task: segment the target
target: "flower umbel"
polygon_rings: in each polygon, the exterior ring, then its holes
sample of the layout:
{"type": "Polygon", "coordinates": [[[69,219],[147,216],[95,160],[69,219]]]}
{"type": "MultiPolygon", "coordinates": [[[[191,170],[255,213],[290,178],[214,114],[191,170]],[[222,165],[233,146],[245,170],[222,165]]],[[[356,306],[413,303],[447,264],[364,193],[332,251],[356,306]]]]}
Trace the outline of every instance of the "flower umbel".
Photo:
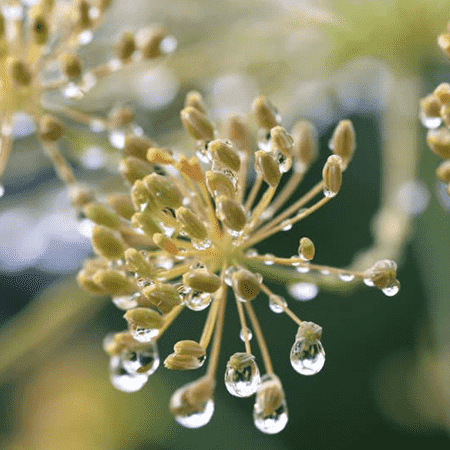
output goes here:
{"type": "Polygon", "coordinates": [[[66,134],[64,125],[54,116],[59,115],[88,126],[93,133],[106,132],[113,147],[122,148],[125,134],[142,134],[142,130],[133,123],[134,115],[128,108],[120,108],[112,111],[108,118],[94,116],[72,107],[71,103],[86,96],[99,81],[123,69],[129,69],[142,61],[156,58],[168,52],[164,40],[168,37],[164,29],[156,29],[143,34],[140,43],[131,31],[123,33],[116,45],[115,56],[109,62],[86,70],[77,54],[78,50],[92,41],[94,31],[102,22],[112,0],[73,0],[69,2],[54,0],[43,0],[36,2],[23,2],[16,0],[1,1],[0,20],[0,177],[4,173],[14,137],[13,122],[16,113],[24,113],[35,123],[41,146],[54,165],[60,179],[67,185],[74,185],[75,178],[72,170],[61,154],[59,146],[61,140],[66,134]],[[29,8],[28,3],[36,4],[29,8]]]}
{"type": "Polygon", "coordinates": [[[200,427],[209,422],[214,410],[214,390],[228,291],[233,294],[240,323],[244,350],[230,355],[225,374],[225,384],[230,394],[239,397],[256,396],[254,411],[255,427],[268,434],[280,432],[288,421],[287,406],[281,382],[274,372],[269,353],[253,304],[266,297],[273,312],[287,314],[299,328],[291,352],[291,362],[294,369],[303,375],[312,375],[320,371],[326,359],[321,340],[322,328],[311,322],[304,322],[290,309],[286,300],[272,292],[264,278],[280,267],[299,278],[301,273],[312,271],[338,275],[343,282],[360,279],[389,295],[398,290],[395,262],[382,261],[363,273],[314,264],[315,246],[309,238],[301,237],[297,254],[287,258],[269,254],[259,255],[254,246],[274,234],[290,230],[295,224],[332,200],[339,191],[343,176],[355,148],[355,135],[351,121],[341,121],[331,140],[333,153],[325,163],[322,179],[308,192],[285,207],[317,153],[317,132],[310,122],[300,122],[295,127],[292,135],[280,125],[280,116],[266,98],[260,97],[253,102],[253,111],[258,127],[257,149],[248,126],[237,116],[230,117],[221,136],[207,117],[199,93],[190,93],[180,117],[186,130],[197,143],[197,157],[189,158],[166,149],[150,148],[146,154],[147,163],[133,180],[125,176],[132,186],[128,202],[134,209],[126,214],[116,213],[116,221],[110,219],[110,213],[91,217],[96,224],[92,241],[98,258],[87,262],[78,277],[79,284],[92,293],[112,295],[114,304],[124,310],[129,329],[108,339],[107,352],[111,357],[111,376],[115,387],[128,392],[142,388],[142,376],[150,373],[144,364],[137,369],[139,357],[135,358],[132,371],[127,371],[131,351],[155,352],[155,343],[184,308],[199,311],[209,309],[200,339],[179,341],[164,362],[166,368],[177,370],[194,370],[208,362],[206,374],[199,380],[176,391],[169,406],[179,423],[190,428],[200,427]],[[252,350],[249,320],[262,356],[265,373],[262,377],[252,350]],[[280,179],[290,173],[290,179],[280,188],[280,179]],[[256,179],[251,183],[252,165],[256,172],[256,179]],[[214,334],[210,353],[208,348],[214,334]]]}

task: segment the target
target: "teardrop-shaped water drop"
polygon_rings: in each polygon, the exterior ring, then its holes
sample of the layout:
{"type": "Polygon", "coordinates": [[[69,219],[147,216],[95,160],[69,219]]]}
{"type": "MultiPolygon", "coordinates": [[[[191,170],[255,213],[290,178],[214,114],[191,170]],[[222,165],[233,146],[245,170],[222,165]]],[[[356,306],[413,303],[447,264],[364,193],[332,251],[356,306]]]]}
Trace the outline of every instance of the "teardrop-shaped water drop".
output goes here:
{"type": "Polygon", "coordinates": [[[265,254],[264,263],[266,265],[273,265],[275,262],[275,255],[271,254],[267,253],[269,254],[265,254]]]}
{"type": "Polygon", "coordinates": [[[153,374],[159,366],[160,360],[156,343],[155,341],[150,341],[148,344],[140,346],[136,348],[124,350],[120,355],[124,369],[130,374],[145,374],[147,377],[153,374]]]}
{"type": "Polygon", "coordinates": [[[391,285],[387,286],[386,287],[382,289],[382,291],[385,295],[390,297],[394,296],[399,292],[400,288],[400,283],[398,280],[394,280],[396,281],[391,285]]]}
{"type": "Polygon", "coordinates": [[[245,331],[244,328],[241,329],[240,334],[240,338],[244,343],[246,340],[246,336],[249,342],[250,341],[251,341],[253,336],[252,331],[247,327],[245,331]]]}
{"type": "Polygon", "coordinates": [[[331,198],[336,196],[337,192],[332,191],[328,189],[325,187],[324,186],[323,192],[325,197],[331,198]]]}
{"type": "Polygon", "coordinates": [[[170,400],[170,408],[172,412],[176,411],[180,412],[174,414],[175,420],[181,425],[187,428],[195,429],[206,425],[211,419],[214,412],[214,401],[210,398],[206,400],[206,401],[196,405],[189,404],[185,398],[186,386],[175,391],[170,400]]]}
{"type": "Polygon", "coordinates": [[[273,313],[279,314],[283,312],[284,310],[283,305],[287,308],[288,304],[285,298],[277,295],[271,295],[269,298],[269,306],[273,313]]]}
{"type": "Polygon", "coordinates": [[[149,342],[159,334],[159,329],[155,328],[137,327],[129,331],[131,335],[137,342],[143,343],[147,343],[149,342]]]}
{"type": "Polygon", "coordinates": [[[231,287],[233,283],[232,280],[232,276],[235,272],[239,270],[238,267],[234,266],[230,266],[225,270],[224,275],[224,280],[227,285],[231,287]]]}
{"type": "Polygon", "coordinates": [[[206,239],[202,240],[192,239],[191,242],[195,249],[196,248],[198,250],[203,250],[208,249],[211,245],[211,241],[210,239],[206,239]]]}
{"type": "Polygon", "coordinates": [[[352,274],[341,273],[340,275],[339,273],[339,279],[342,281],[346,282],[350,282],[356,277],[352,274]]]}
{"type": "Polygon", "coordinates": [[[185,305],[190,309],[194,311],[201,311],[207,308],[210,304],[212,300],[212,295],[211,293],[192,291],[185,299],[185,305]]]}
{"type": "Polygon", "coordinates": [[[110,364],[109,369],[110,380],[113,386],[120,391],[130,393],[139,391],[146,383],[148,378],[147,374],[131,374],[126,370],[120,357],[116,356],[112,356],[110,360],[110,364]]]}
{"type": "Polygon", "coordinates": [[[437,128],[441,125],[442,121],[441,117],[439,115],[438,117],[432,116],[427,116],[422,110],[419,115],[420,120],[422,124],[423,125],[427,128],[429,129],[433,129],[437,128]]]}
{"type": "Polygon", "coordinates": [[[319,372],[322,368],[325,362],[325,353],[320,340],[311,341],[305,338],[295,340],[291,350],[290,359],[292,367],[299,373],[303,375],[313,375],[319,372]]]}
{"type": "Polygon", "coordinates": [[[116,307],[122,310],[126,310],[136,308],[138,305],[138,300],[141,296],[140,292],[136,292],[131,294],[120,296],[118,296],[112,297],[112,301],[116,307]]]}
{"type": "Polygon", "coordinates": [[[254,405],[253,416],[255,426],[264,433],[269,434],[274,434],[278,433],[284,429],[288,421],[288,413],[287,406],[283,390],[280,382],[277,376],[273,374],[266,374],[261,378],[261,382],[256,394],[256,401],[254,405]]]}
{"type": "MultiPolygon", "coordinates": [[[[318,295],[319,289],[317,285],[313,283],[303,282],[293,283],[293,284],[289,285],[288,289],[290,294],[297,300],[304,301],[308,301],[314,299],[318,295]]],[[[298,269],[301,267],[297,268],[298,269]]]]}
{"type": "Polygon", "coordinates": [[[253,355],[245,353],[236,353],[229,358],[225,374],[225,386],[230,394],[237,397],[248,397],[252,395],[257,391],[260,381],[260,373],[254,357],[253,355]]]}

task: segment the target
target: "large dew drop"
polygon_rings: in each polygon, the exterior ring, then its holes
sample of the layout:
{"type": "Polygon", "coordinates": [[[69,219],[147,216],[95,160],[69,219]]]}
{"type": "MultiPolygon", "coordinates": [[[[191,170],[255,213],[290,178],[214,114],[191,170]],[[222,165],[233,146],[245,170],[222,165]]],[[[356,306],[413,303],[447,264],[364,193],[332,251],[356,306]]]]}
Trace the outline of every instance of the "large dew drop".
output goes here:
{"type": "Polygon", "coordinates": [[[237,397],[248,397],[252,395],[257,391],[260,381],[260,373],[254,356],[246,353],[236,353],[228,360],[225,376],[225,386],[230,394],[237,397]]]}
{"type": "Polygon", "coordinates": [[[199,428],[206,425],[211,419],[214,412],[214,403],[211,397],[203,401],[196,400],[196,404],[189,402],[186,394],[190,384],[177,390],[172,396],[170,402],[170,409],[174,415],[176,421],[181,425],[187,428],[199,428]]]}
{"type": "Polygon", "coordinates": [[[145,374],[147,377],[153,374],[158,368],[160,361],[157,346],[155,341],[150,341],[147,345],[143,345],[135,349],[128,349],[121,353],[120,358],[122,361],[123,368],[131,375],[136,374],[145,374]]]}
{"type": "Polygon", "coordinates": [[[281,384],[276,375],[270,374],[266,374],[261,379],[261,383],[256,394],[256,401],[254,405],[253,416],[255,426],[264,433],[269,434],[274,434],[278,433],[284,429],[288,421],[288,412],[283,390],[281,384]]]}
{"type": "Polygon", "coordinates": [[[325,364],[325,353],[320,340],[310,341],[305,338],[301,339],[297,339],[293,345],[290,355],[291,366],[299,373],[303,375],[313,375],[319,372],[325,364]]]}
{"type": "Polygon", "coordinates": [[[271,295],[269,298],[269,306],[272,312],[279,314],[283,312],[285,307],[289,306],[288,305],[286,299],[283,297],[275,295],[271,295]]]}
{"type": "Polygon", "coordinates": [[[117,389],[123,392],[130,393],[137,392],[146,384],[148,377],[146,374],[131,374],[126,370],[120,357],[116,356],[112,356],[110,360],[109,372],[110,376],[110,380],[113,386],[117,389]]]}

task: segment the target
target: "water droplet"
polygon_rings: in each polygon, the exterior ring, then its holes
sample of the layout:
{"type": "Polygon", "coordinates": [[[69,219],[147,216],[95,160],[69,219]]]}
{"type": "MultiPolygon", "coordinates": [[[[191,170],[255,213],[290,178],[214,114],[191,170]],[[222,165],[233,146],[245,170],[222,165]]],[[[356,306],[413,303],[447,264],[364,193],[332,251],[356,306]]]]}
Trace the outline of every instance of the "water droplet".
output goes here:
{"type": "Polygon", "coordinates": [[[125,130],[123,129],[114,129],[109,132],[108,138],[112,146],[118,149],[123,149],[125,145],[125,130]]]}
{"type": "Polygon", "coordinates": [[[288,304],[285,298],[277,295],[273,295],[269,297],[269,306],[273,313],[279,314],[283,312],[284,310],[282,306],[283,305],[287,308],[288,304]]]}
{"type": "Polygon", "coordinates": [[[318,286],[312,283],[303,282],[300,282],[289,285],[288,289],[290,294],[296,299],[302,301],[306,301],[311,300],[317,296],[319,291],[318,286]]]}
{"type": "Polygon", "coordinates": [[[372,279],[367,277],[363,279],[364,284],[365,284],[370,287],[373,287],[374,285],[373,281],[372,280],[372,279]]]}
{"type": "Polygon", "coordinates": [[[228,361],[225,373],[225,386],[230,394],[237,397],[248,397],[252,395],[257,391],[260,381],[260,373],[254,356],[246,353],[235,353],[228,361]]]}
{"type": "Polygon", "coordinates": [[[122,63],[119,59],[115,58],[113,58],[109,60],[107,64],[109,69],[113,72],[117,71],[118,70],[122,67],[122,63]]]}
{"type": "Polygon", "coordinates": [[[258,252],[257,250],[252,248],[252,249],[247,250],[245,254],[246,257],[252,258],[258,256],[258,252]]]}
{"type": "Polygon", "coordinates": [[[225,271],[224,276],[224,280],[227,285],[231,287],[233,283],[232,282],[232,276],[235,272],[239,270],[238,267],[234,266],[229,266],[225,271]]]}
{"type": "Polygon", "coordinates": [[[190,309],[194,311],[201,311],[207,308],[210,304],[212,300],[212,294],[204,292],[193,291],[187,295],[184,300],[186,306],[190,309]]]}
{"type": "Polygon", "coordinates": [[[62,88],[62,94],[65,98],[72,99],[81,99],[84,95],[78,84],[73,82],[68,82],[67,85],[62,88]]]}
{"type": "Polygon", "coordinates": [[[85,30],[78,34],[78,44],[81,45],[85,45],[89,44],[92,40],[93,36],[93,32],[90,30],[85,30]]]}
{"type": "Polygon", "coordinates": [[[285,220],[279,225],[282,227],[282,231],[288,231],[292,229],[292,222],[289,220],[285,220]]]}
{"type": "Polygon", "coordinates": [[[103,120],[99,119],[92,119],[89,124],[90,130],[96,133],[99,133],[105,131],[105,124],[103,120]]]}
{"type": "Polygon", "coordinates": [[[145,374],[147,377],[153,374],[159,366],[160,361],[157,346],[155,341],[151,341],[146,345],[140,346],[135,349],[128,349],[123,351],[120,355],[124,369],[131,375],[138,374],[145,374]]]}
{"type": "Polygon", "coordinates": [[[266,374],[261,379],[261,383],[257,391],[256,397],[256,401],[254,405],[253,416],[255,426],[264,433],[269,434],[274,434],[278,433],[284,429],[288,421],[288,415],[287,406],[281,384],[275,375],[266,374]]]}
{"type": "Polygon", "coordinates": [[[88,14],[89,14],[89,18],[94,19],[94,20],[99,18],[101,13],[99,8],[94,6],[90,6],[88,14]]]}
{"type": "Polygon", "coordinates": [[[273,265],[275,261],[274,262],[275,255],[271,254],[265,254],[264,264],[267,265],[273,265]]]}
{"type": "Polygon", "coordinates": [[[322,269],[321,271],[320,269],[320,273],[323,275],[330,275],[330,271],[326,269],[322,269]]]}
{"type": "Polygon", "coordinates": [[[424,126],[429,129],[433,129],[437,128],[441,125],[442,121],[441,117],[430,117],[426,115],[422,110],[419,115],[420,120],[423,126],[424,126]]]}
{"type": "Polygon", "coordinates": [[[298,265],[300,266],[296,267],[296,271],[300,273],[302,273],[304,274],[309,272],[310,270],[310,268],[306,265],[298,265]]]}
{"type": "Polygon", "coordinates": [[[248,341],[251,341],[253,336],[252,331],[247,327],[246,331],[242,328],[240,332],[240,338],[244,343],[246,339],[245,338],[247,334],[248,341]]]}
{"type": "Polygon", "coordinates": [[[385,295],[390,297],[394,296],[399,292],[400,288],[400,282],[397,280],[395,280],[395,281],[393,284],[382,289],[382,291],[385,295]]]}
{"type": "Polygon", "coordinates": [[[425,184],[417,181],[408,181],[401,184],[397,190],[395,199],[397,207],[405,213],[413,215],[418,215],[424,212],[428,205],[430,198],[430,194],[425,184]]]}
{"type": "Polygon", "coordinates": [[[82,163],[85,168],[92,170],[97,170],[103,168],[107,164],[108,158],[106,153],[103,148],[94,146],[88,148],[83,152],[82,159],[82,163]]]}
{"type": "Polygon", "coordinates": [[[289,264],[293,267],[298,267],[300,264],[299,260],[298,262],[298,257],[294,255],[289,258],[293,261],[289,264]]]}
{"type": "Polygon", "coordinates": [[[136,292],[129,295],[118,296],[112,297],[112,301],[116,307],[122,310],[126,310],[136,308],[138,305],[138,300],[141,296],[140,292],[136,292]]]}
{"type": "Polygon", "coordinates": [[[78,225],[78,230],[80,234],[88,238],[91,238],[93,234],[93,228],[94,230],[95,223],[89,219],[86,218],[81,220],[78,225]]]}
{"type": "Polygon", "coordinates": [[[0,185],[0,198],[4,196],[5,192],[5,189],[3,185],[0,185]]]}
{"type": "Polygon", "coordinates": [[[170,409],[174,416],[176,421],[181,425],[188,428],[199,428],[209,423],[214,412],[214,401],[210,398],[203,400],[205,394],[202,392],[198,394],[195,386],[200,380],[197,381],[184,386],[175,391],[170,400],[170,409]],[[191,390],[195,390],[189,396],[191,390]],[[203,393],[203,398],[199,398],[203,393]]]}
{"type": "Polygon", "coordinates": [[[303,338],[295,341],[291,350],[290,359],[292,367],[299,373],[303,375],[313,375],[319,372],[322,368],[325,362],[325,353],[320,340],[311,341],[305,338],[303,338]]]}
{"type": "Polygon", "coordinates": [[[191,241],[193,246],[198,250],[204,250],[211,247],[211,240],[209,239],[200,240],[192,239],[191,241]]]}
{"type": "Polygon", "coordinates": [[[95,75],[91,72],[86,72],[83,76],[83,80],[82,89],[84,93],[86,93],[92,89],[96,84],[97,83],[97,79],[95,75]]]}
{"type": "Polygon", "coordinates": [[[164,235],[171,238],[175,230],[175,228],[166,224],[165,222],[161,221],[158,222],[158,223],[163,232],[164,235]]]}
{"type": "Polygon", "coordinates": [[[13,21],[23,20],[23,9],[22,5],[15,3],[17,4],[9,5],[3,5],[1,8],[2,13],[5,19],[13,21]]]}
{"type": "Polygon", "coordinates": [[[351,274],[341,273],[338,275],[340,280],[346,282],[351,282],[355,277],[355,276],[351,274]]]}
{"type": "Polygon", "coordinates": [[[205,164],[211,164],[211,159],[212,159],[210,151],[208,149],[207,143],[202,142],[204,141],[199,141],[197,145],[196,155],[200,161],[204,163],[205,164]]]}
{"type": "Polygon", "coordinates": [[[159,254],[156,258],[154,262],[155,267],[161,268],[166,270],[170,270],[174,265],[174,263],[173,259],[169,256],[163,254],[159,254]]]}
{"type": "Polygon", "coordinates": [[[130,393],[139,391],[146,383],[149,377],[145,374],[131,374],[124,368],[122,360],[119,356],[114,356],[110,358],[109,372],[110,376],[110,380],[113,386],[120,391],[130,393]]]}
{"type": "Polygon", "coordinates": [[[178,44],[177,40],[174,36],[170,35],[166,37],[160,42],[160,49],[161,53],[165,54],[169,54],[173,53],[176,49],[178,44]]]}
{"type": "Polygon", "coordinates": [[[257,145],[260,151],[261,150],[262,150],[266,152],[270,152],[271,150],[271,141],[270,130],[264,129],[260,129],[258,130],[257,141],[257,145]]]}
{"type": "Polygon", "coordinates": [[[135,329],[131,330],[130,331],[131,336],[138,342],[142,343],[146,343],[149,342],[159,334],[159,330],[156,328],[154,328],[136,327],[135,329]]]}
{"type": "Polygon", "coordinates": [[[329,198],[333,198],[332,197],[336,196],[336,192],[334,192],[330,190],[325,187],[324,186],[323,193],[324,191],[324,196],[329,198]]]}
{"type": "Polygon", "coordinates": [[[285,173],[289,171],[291,169],[292,165],[292,157],[281,152],[278,152],[277,156],[277,160],[279,164],[279,168],[281,173],[285,173]]]}

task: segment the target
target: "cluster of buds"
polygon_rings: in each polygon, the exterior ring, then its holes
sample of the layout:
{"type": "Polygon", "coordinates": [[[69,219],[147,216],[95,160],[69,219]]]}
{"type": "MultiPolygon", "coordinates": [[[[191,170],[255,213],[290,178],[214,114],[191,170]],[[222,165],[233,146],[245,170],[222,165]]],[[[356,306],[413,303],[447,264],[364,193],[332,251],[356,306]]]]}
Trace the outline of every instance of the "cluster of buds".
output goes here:
{"type": "MultiPolygon", "coordinates": [[[[443,160],[436,170],[436,176],[438,180],[446,185],[448,195],[450,195],[450,83],[441,83],[432,93],[420,100],[420,118],[423,125],[429,130],[427,136],[427,143],[432,152],[443,160]]],[[[445,54],[450,58],[450,22],[448,26],[449,32],[443,34],[438,37],[438,45],[445,54]]]]}
{"type": "Polygon", "coordinates": [[[253,104],[253,114],[258,126],[256,141],[245,120],[231,115],[220,135],[208,117],[200,93],[189,93],[180,117],[184,127],[196,143],[197,155],[190,158],[135,138],[126,140],[124,151],[128,155],[120,164],[121,173],[130,187],[130,193],[109,197],[107,206],[91,202],[83,206],[84,215],[94,223],[92,241],[97,258],[87,261],[78,276],[78,283],[90,293],[110,295],[117,307],[124,311],[129,330],[107,337],[105,348],[111,358],[110,373],[112,384],[125,392],[138,391],[158,364],[156,343],[184,308],[196,312],[209,309],[200,338],[180,341],[174,345],[174,352],[165,359],[164,366],[172,370],[198,370],[207,361],[206,373],[200,379],[177,390],[170,401],[170,410],[181,425],[194,429],[208,423],[214,412],[214,391],[228,292],[232,294],[240,324],[240,336],[244,348],[230,356],[224,375],[225,386],[231,395],[241,397],[256,396],[253,414],[255,426],[264,433],[278,433],[288,422],[287,405],[282,385],[274,370],[255,307],[265,299],[273,313],[284,313],[292,319],[297,329],[290,356],[292,367],[300,374],[309,376],[318,373],[324,365],[325,353],[321,342],[322,328],[314,323],[301,320],[290,308],[286,299],[272,292],[265,279],[280,279],[280,267],[290,280],[301,280],[308,271],[337,276],[344,282],[360,279],[390,295],[398,290],[395,262],[381,261],[364,273],[314,264],[315,246],[310,238],[299,238],[298,254],[286,257],[258,253],[255,246],[269,237],[289,230],[297,223],[333,199],[340,190],[343,175],[352,157],[355,146],[355,134],[351,122],[345,119],[336,127],[330,143],[333,154],[326,159],[321,180],[310,190],[285,206],[296,191],[306,171],[317,156],[318,140],[314,126],[305,120],[296,124],[291,135],[280,123],[280,116],[266,98],[258,97],[253,104]],[[261,354],[265,373],[261,375],[252,347],[253,332],[261,354]],[[280,185],[281,177],[290,175],[289,179],[280,185]],[[251,180],[254,167],[256,178],[251,180]]]}
{"type": "Polygon", "coordinates": [[[4,172],[12,145],[14,115],[19,112],[28,115],[35,123],[39,140],[46,154],[51,160],[61,180],[67,185],[73,185],[75,181],[73,171],[60,153],[59,144],[65,133],[64,125],[54,115],[62,116],[88,126],[93,133],[107,133],[112,147],[122,148],[125,133],[142,134],[142,130],[133,123],[133,112],[126,108],[116,109],[106,118],[94,116],[73,108],[68,102],[82,98],[101,80],[120,70],[134,66],[141,61],[158,58],[173,51],[175,44],[174,38],[167,35],[167,31],[161,28],[143,31],[137,36],[130,32],[123,33],[116,45],[115,56],[107,63],[85,70],[77,54],[78,50],[92,41],[94,31],[103,20],[112,0],[73,0],[69,3],[55,0],[43,0],[36,2],[24,2],[13,0],[2,6],[0,13],[0,58],[2,69],[0,75],[1,86],[0,105],[1,118],[0,125],[0,177],[4,172]],[[59,95],[62,101],[55,102],[59,95]]]}

